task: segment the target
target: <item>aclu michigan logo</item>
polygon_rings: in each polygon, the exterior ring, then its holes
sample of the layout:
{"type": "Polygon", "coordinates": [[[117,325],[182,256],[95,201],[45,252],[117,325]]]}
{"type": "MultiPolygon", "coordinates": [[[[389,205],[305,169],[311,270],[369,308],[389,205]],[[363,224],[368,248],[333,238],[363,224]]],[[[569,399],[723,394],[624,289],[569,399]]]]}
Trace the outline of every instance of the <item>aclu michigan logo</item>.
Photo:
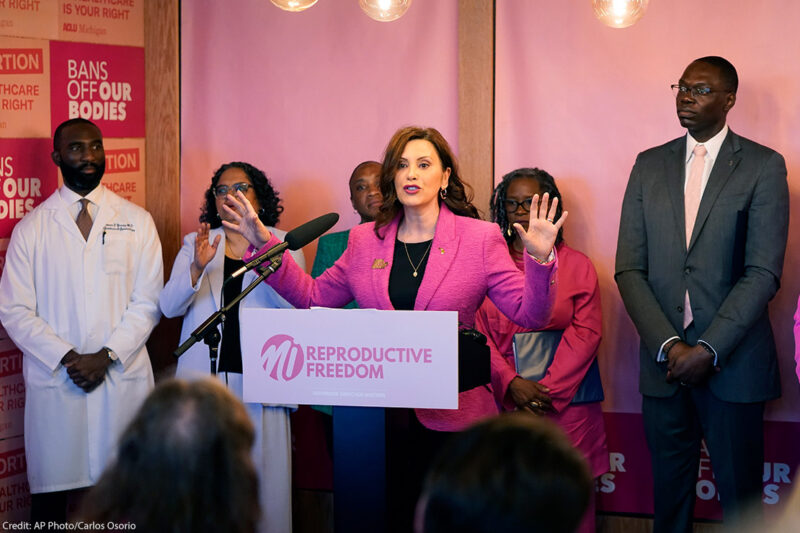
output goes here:
{"type": "Polygon", "coordinates": [[[282,334],[278,334],[268,339],[263,346],[261,352],[262,367],[267,373],[270,378],[277,381],[289,381],[296,378],[301,372],[304,365],[305,358],[303,348],[294,341],[293,337],[282,334]]]}

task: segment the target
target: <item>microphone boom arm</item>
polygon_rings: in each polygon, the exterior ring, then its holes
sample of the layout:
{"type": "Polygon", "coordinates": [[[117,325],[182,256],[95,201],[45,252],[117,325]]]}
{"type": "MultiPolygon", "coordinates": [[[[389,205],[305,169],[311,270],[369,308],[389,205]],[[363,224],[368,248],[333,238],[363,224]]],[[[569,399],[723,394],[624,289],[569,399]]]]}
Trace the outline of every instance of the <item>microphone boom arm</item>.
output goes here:
{"type": "Polygon", "coordinates": [[[263,266],[258,268],[260,275],[229,303],[219,310],[214,313],[192,332],[187,340],[178,347],[173,354],[175,358],[178,358],[192,346],[200,340],[204,340],[212,351],[211,356],[211,364],[212,374],[216,374],[216,355],[215,348],[219,341],[218,337],[214,340],[214,336],[219,337],[219,331],[217,326],[224,321],[229,311],[269,276],[277,270],[282,265],[282,254],[272,255],[269,266],[263,266]],[[215,345],[212,349],[212,341],[215,345]]]}

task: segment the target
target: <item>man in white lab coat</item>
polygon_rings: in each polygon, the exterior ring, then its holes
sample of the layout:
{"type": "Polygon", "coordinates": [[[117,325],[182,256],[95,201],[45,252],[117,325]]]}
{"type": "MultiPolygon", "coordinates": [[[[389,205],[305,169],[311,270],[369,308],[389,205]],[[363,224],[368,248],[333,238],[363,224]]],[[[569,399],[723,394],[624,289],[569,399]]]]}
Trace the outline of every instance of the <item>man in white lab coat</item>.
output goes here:
{"type": "Polygon", "coordinates": [[[153,385],[153,373],[144,343],[159,319],[158,296],[163,284],[163,267],[160,241],[150,214],[99,185],[106,165],[101,132],[92,122],[74,118],[60,125],[55,131],[52,159],[60,168],[65,184],[25,217],[14,228],[7,251],[5,268],[0,283],[0,320],[12,340],[23,351],[23,372],[26,391],[25,420],[25,446],[28,478],[32,497],[32,521],[65,521],[67,496],[95,483],[116,447],[116,440],[153,385]]]}

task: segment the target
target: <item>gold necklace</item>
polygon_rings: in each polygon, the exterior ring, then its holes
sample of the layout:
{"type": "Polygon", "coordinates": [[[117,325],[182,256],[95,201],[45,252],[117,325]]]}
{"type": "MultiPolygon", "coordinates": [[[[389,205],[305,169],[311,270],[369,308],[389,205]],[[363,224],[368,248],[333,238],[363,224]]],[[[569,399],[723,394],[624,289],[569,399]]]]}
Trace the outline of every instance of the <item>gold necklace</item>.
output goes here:
{"type": "Polygon", "coordinates": [[[233,259],[238,260],[242,260],[243,255],[242,254],[238,254],[234,251],[232,246],[230,245],[229,241],[226,240],[225,246],[226,250],[226,256],[233,259]]]}
{"type": "Polygon", "coordinates": [[[419,262],[416,267],[410,257],[410,255],[408,251],[407,246],[405,242],[403,242],[404,248],[409,262],[412,267],[413,271],[413,277],[417,278],[418,274],[418,270],[430,250],[432,246],[432,239],[427,248],[419,262]]]}

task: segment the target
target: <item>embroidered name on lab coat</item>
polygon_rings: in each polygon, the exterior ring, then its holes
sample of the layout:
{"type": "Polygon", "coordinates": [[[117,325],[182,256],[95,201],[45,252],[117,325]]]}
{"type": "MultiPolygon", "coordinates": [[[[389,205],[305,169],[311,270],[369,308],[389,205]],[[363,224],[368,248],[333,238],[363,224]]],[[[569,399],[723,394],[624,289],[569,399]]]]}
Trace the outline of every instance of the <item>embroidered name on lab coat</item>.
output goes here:
{"type": "Polygon", "coordinates": [[[110,223],[104,225],[103,230],[104,232],[113,231],[124,231],[135,232],[135,228],[134,224],[128,223],[110,223]]]}

